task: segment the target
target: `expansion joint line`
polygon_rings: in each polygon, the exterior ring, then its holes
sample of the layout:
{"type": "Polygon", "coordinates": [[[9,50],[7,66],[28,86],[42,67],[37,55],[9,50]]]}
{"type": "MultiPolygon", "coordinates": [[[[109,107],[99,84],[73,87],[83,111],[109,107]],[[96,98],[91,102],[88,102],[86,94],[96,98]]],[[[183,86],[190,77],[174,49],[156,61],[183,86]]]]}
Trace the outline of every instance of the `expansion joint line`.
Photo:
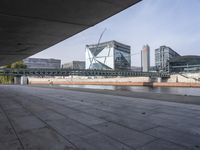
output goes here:
{"type": "Polygon", "coordinates": [[[34,116],[45,124],[48,128],[52,130],[63,138],[68,142],[73,145],[76,149],[76,150],[80,150],[77,146],[64,136],[55,129],[45,121],[42,119],[32,111],[27,109],[22,103],[17,100],[14,101],[21,105],[24,109],[28,111],[34,116]]]}
{"type": "Polygon", "coordinates": [[[25,150],[25,148],[20,138],[17,133],[17,131],[16,131],[12,122],[8,116],[8,115],[1,104],[0,105],[1,110],[2,109],[4,114],[5,114],[6,117],[14,132],[14,133],[18,140],[23,150],[25,150]]]}
{"type": "MultiPolygon", "coordinates": [[[[96,129],[91,127],[91,126],[85,124],[77,120],[75,120],[75,119],[68,116],[64,116],[66,115],[53,109],[49,108],[51,110],[67,118],[69,118],[74,121],[77,122],[82,125],[88,128],[97,132],[98,133],[100,133],[105,136],[110,138],[111,139],[120,143],[126,146],[127,147],[131,148],[129,149],[135,149],[129,145],[125,143],[120,141],[121,140],[116,139],[111,136],[108,135],[103,132],[100,131],[96,129]]],[[[36,96],[31,95],[34,97],[36,97],[42,101],[43,101],[43,98],[36,96]]],[[[73,110],[74,109],[67,106],[62,106],[65,107],[66,107],[73,110]]],[[[38,103],[34,101],[33,103],[38,104],[38,103]]],[[[55,102],[51,102],[53,101],[50,102],[55,104],[55,102]]],[[[61,106],[63,105],[59,104],[57,105],[61,105],[61,106]]],[[[83,111],[78,111],[81,112],[83,111]]],[[[110,122],[112,121],[107,121],[110,122]]]]}

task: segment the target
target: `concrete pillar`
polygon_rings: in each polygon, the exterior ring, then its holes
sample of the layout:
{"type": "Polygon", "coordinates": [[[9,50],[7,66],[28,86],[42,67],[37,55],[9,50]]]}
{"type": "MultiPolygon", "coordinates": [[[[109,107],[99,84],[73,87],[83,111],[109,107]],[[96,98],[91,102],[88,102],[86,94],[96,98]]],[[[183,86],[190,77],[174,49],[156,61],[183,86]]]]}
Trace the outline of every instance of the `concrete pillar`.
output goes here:
{"type": "Polygon", "coordinates": [[[149,77],[148,82],[156,82],[157,80],[157,78],[155,77],[149,77]]]}
{"type": "Polygon", "coordinates": [[[158,83],[162,82],[162,78],[160,77],[158,77],[157,80],[158,83]]]}
{"type": "Polygon", "coordinates": [[[176,82],[180,82],[178,80],[178,76],[176,76],[176,82]]]}
{"type": "Polygon", "coordinates": [[[18,76],[14,77],[14,84],[19,85],[27,85],[28,83],[28,77],[24,76],[18,76]]]}
{"type": "Polygon", "coordinates": [[[26,76],[22,76],[21,79],[20,84],[23,85],[27,85],[28,83],[28,77],[26,76]]]}
{"type": "Polygon", "coordinates": [[[14,76],[14,84],[19,84],[17,85],[21,84],[21,77],[20,76],[16,76],[15,78],[14,76]]]}

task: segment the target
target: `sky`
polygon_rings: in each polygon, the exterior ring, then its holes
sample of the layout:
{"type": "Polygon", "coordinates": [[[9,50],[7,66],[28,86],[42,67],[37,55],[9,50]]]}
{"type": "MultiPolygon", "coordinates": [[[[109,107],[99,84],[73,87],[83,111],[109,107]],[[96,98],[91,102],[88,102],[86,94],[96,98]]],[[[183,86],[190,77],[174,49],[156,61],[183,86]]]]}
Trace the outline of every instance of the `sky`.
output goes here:
{"type": "Polygon", "coordinates": [[[36,58],[52,58],[61,59],[62,63],[69,62],[73,60],[85,60],[85,45],[90,44],[95,44],[97,43],[102,32],[106,27],[106,30],[101,40],[103,42],[111,40],[115,40],[117,41],[131,46],[131,56],[132,66],[141,66],[141,59],[140,52],[144,44],[148,44],[150,47],[151,66],[155,65],[155,59],[154,55],[155,49],[160,47],[161,45],[165,45],[170,47],[177,52],[182,55],[200,55],[200,0],[143,0],[135,5],[111,17],[104,21],[69,38],[35,55],[30,56],[36,58]]]}

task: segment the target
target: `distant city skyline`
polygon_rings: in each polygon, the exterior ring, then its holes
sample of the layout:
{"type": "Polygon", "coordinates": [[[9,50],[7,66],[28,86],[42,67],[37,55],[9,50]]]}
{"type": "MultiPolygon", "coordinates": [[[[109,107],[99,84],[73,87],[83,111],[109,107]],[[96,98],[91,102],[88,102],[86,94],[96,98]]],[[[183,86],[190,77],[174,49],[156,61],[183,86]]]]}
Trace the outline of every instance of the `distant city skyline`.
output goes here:
{"type": "Polygon", "coordinates": [[[151,51],[150,49],[151,66],[155,65],[155,58],[154,53],[155,49],[161,47],[159,46],[165,45],[170,47],[177,52],[182,55],[200,55],[200,32],[199,28],[200,24],[200,0],[169,0],[165,1],[161,0],[143,0],[137,4],[114,16],[82,32],[35,55],[30,57],[43,58],[50,58],[61,59],[63,63],[69,62],[73,60],[85,60],[85,46],[88,44],[96,44],[98,41],[100,35],[105,28],[107,29],[105,33],[102,38],[101,42],[109,41],[114,40],[131,46],[131,53],[137,55],[132,55],[132,66],[141,66],[141,60],[140,53],[144,44],[149,44],[151,51]]]}

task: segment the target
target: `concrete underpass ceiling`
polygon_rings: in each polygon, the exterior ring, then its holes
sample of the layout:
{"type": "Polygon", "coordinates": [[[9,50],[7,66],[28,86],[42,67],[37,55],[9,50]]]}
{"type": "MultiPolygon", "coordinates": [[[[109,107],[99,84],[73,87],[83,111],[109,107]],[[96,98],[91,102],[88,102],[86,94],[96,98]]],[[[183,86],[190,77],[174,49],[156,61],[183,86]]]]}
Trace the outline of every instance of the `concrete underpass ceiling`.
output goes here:
{"type": "Polygon", "coordinates": [[[115,14],[136,3],[141,0],[1,0],[0,3],[0,65],[5,65],[27,57],[39,52],[59,42],[68,38],[77,33],[94,25],[115,14]]]}

